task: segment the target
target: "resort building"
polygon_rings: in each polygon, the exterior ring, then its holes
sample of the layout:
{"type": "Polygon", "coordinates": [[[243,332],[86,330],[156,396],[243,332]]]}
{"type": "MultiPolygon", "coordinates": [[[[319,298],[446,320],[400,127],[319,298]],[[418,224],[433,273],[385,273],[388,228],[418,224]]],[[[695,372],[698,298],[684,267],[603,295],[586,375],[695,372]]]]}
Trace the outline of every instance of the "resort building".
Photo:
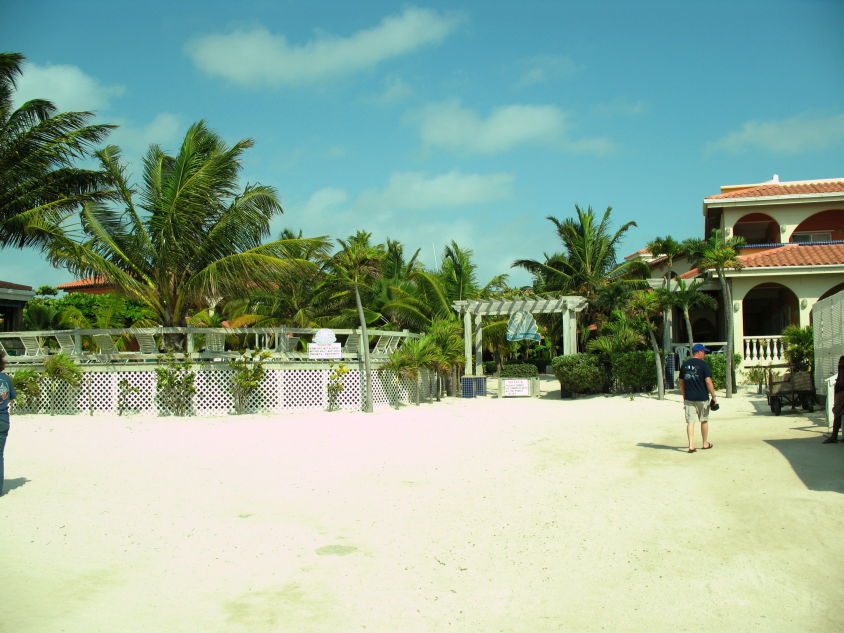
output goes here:
{"type": "MultiPolygon", "coordinates": [[[[844,290],[844,178],[808,181],[782,182],[776,176],[766,183],[723,186],[720,192],[703,199],[704,238],[716,228],[726,237],[741,236],[746,242],[738,258],[743,267],[725,271],[725,276],[731,290],[734,316],[734,350],[743,356],[743,367],[773,364],[783,361],[781,338],[783,328],[793,324],[803,327],[812,324],[812,309],[816,302],[844,290]]],[[[653,278],[678,277],[688,280],[701,279],[706,281],[702,289],[712,294],[720,305],[715,309],[700,309],[692,312],[691,317],[694,340],[725,344],[719,282],[713,270],[692,269],[686,257],[676,258],[670,263],[664,258],[654,258],[644,249],[628,258],[640,258],[651,263],[653,278]]],[[[675,349],[688,341],[682,317],[675,312],[665,336],[675,349]]]]}
{"type": "Polygon", "coordinates": [[[0,281],[0,331],[11,331],[20,330],[22,326],[22,320],[23,310],[27,302],[35,296],[33,289],[29,286],[4,281],[0,281]]]}

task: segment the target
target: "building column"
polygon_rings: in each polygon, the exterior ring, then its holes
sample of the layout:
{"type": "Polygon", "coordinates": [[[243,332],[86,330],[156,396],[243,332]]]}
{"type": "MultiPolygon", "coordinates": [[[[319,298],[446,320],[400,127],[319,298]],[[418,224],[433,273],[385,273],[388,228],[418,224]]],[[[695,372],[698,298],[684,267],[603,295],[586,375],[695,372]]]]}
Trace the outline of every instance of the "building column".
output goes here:
{"type": "Polygon", "coordinates": [[[563,327],[562,326],[564,340],[563,343],[563,355],[569,355],[577,353],[576,315],[574,311],[566,308],[562,315],[563,327]]]}
{"type": "Polygon", "coordinates": [[[475,314],[475,332],[474,341],[475,363],[475,376],[484,376],[483,363],[482,336],[482,318],[480,314],[475,314]]]}
{"type": "Polygon", "coordinates": [[[472,316],[468,310],[464,314],[464,353],[465,357],[464,376],[472,376],[472,316]]]}

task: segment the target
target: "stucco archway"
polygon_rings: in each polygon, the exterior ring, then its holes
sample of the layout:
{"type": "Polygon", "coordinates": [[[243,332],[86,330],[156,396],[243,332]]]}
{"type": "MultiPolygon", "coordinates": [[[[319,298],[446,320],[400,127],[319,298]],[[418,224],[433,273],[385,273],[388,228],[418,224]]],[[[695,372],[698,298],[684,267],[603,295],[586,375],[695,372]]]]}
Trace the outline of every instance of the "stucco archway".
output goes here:
{"type": "Polygon", "coordinates": [[[771,244],[780,242],[780,225],[770,216],[763,213],[750,213],[740,218],[733,227],[733,235],[744,238],[747,244],[771,244]]]}
{"type": "Polygon", "coordinates": [[[764,283],[754,287],[745,295],[742,301],[743,325],[743,333],[745,337],[780,335],[785,327],[792,324],[799,325],[799,305],[798,298],[793,291],[783,285],[775,283],[764,283]]]}

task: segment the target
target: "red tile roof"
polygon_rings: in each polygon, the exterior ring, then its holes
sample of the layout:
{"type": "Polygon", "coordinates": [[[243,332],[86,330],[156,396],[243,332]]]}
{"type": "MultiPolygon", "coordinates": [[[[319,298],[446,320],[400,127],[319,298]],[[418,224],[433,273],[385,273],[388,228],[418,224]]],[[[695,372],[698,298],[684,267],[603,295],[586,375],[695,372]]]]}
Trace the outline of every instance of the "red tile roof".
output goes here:
{"type": "Polygon", "coordinates": [[[56,288],[63,290],[92,287],[107,286],[112,285],[102,276],[99,275],[78,280],[59,285],[56,288]]]}
{"type": "Polygon", "coordinates": [[[827,244],[805,245],[789,244],[778,248],[766,249],[756,253],[750,252],[746,249],[738,258],[746,268],[766,267],[844,265],[844,242],[836,244],[827,244]]]}
{"type": "Polygon", "coordinates": [[[32,287],[28,286],[4,281],[0,281],[0,288],[6,289],[19,290],[31,291],[32,287]]]}
{"type": "Polygon", "coordinates": [[[722,199],[756,197],[772,197],[781,196],[844,192],[844,178],[831,180],[773,183],[765,183],[734,191],[709,196],[705,199],[722,199]]]}

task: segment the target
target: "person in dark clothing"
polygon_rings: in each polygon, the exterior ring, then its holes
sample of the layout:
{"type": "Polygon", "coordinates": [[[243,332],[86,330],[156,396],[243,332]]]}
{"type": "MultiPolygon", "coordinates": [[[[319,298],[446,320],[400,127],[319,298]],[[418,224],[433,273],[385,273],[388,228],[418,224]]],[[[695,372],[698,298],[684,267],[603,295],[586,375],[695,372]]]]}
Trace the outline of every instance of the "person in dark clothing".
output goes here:
{"type": "Polygon", "coordinates": [[[688,453],[696,453],[695,442],[695,424],[699,421],[701,426],[702,444],[702,449],[710,449],[714,446],[708,440],[708,417],[711,404],[716,402],[715,390],[711,375],[710,367],[703,359],[706,353],[711,351],[703,345],[698,343],[692,347],[692,356],[684,361],[680,367],[679,382],[679,388],[683,400],[686,423],[687,423],[688,453]]]}
{"type": "Polygon", "coordinates": [[[10,426],[9,417],[9,406],[12,400],[16,398],[16,393],[11,378],[2,371],[5,369],[5,353],[0,349],[0,496],[3,496],[4,484],[4,449],[10,426]]]}
{"type": "Polygon", "coordinates": [[[833,413],[833,424],[831,436],[825,439],[823,443],[838,443],[838,435],[842,422],[842,413],[844,413],[844,356],[840,356],[838,363],[838,373],[834,385],[832,415],[833,413]]]}

